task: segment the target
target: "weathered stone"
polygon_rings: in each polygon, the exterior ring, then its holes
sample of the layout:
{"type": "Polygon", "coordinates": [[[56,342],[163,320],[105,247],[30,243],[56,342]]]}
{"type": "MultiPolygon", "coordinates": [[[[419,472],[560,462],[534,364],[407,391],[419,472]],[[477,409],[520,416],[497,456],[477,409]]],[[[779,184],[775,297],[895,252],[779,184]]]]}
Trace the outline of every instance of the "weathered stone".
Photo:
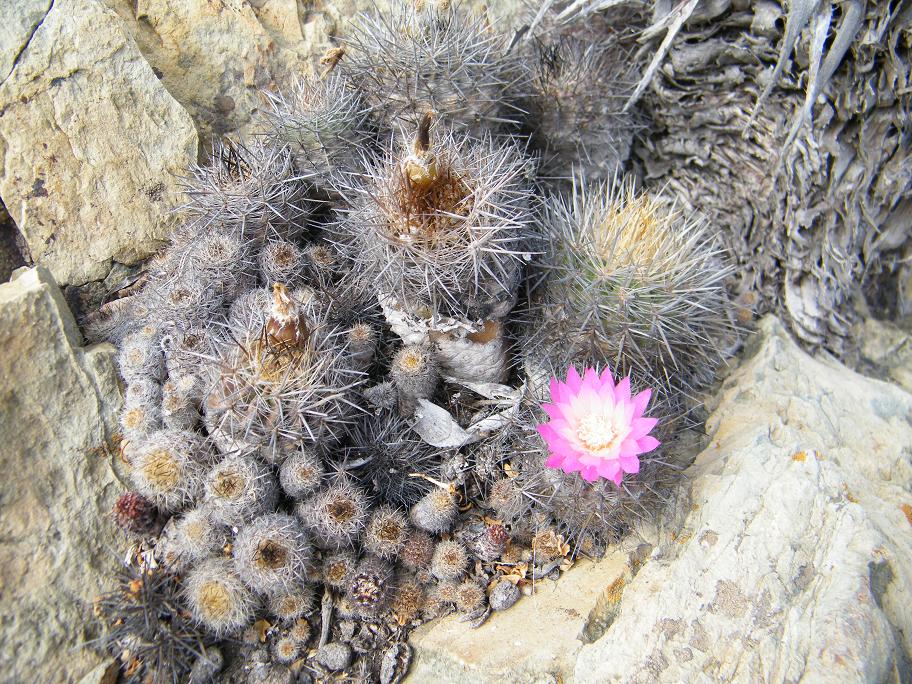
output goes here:
{"type": "Polygon", "coordinates": [[[912,393],[912,334],[890,323],[867,318],[857,336],[860,341],[860,366],[865,374],[891,381],[912,393]]]}
{"type": "Polygon", "coordinates": [[[777,320],[765,318],[740,368],[727,379],[707,426],[710,442],[686,474],[692,486],[679,505],[683,522],[674,538],[663,541],[626,589],[617,616],[600,640],[581,649],[573,673],[573,682],[696,682],[817,681],[868,682],[902,681],[900,673],[909,671],[912,648],[912,458],[912,396],[897,387],[866,378],[837,365],[815,360],[801,352],[777,320]]]}
{"type": "Polygon", "coordinates": [[[597,598],[627,573],[627,557],[622,551],[615,551],[597,563],[581,561],[556,582],[545,580],[536,583],[534,596],[522,598],[508,610],[492,614],[481,627],[474,629],[454,616],[431,622],[418,629],[409,637],[415,652],[406,682],[415,683],[437,681],[452,684],[492,684],[506,682],[557,682],[573,669],[576,654],[582,646],[581,635],[589,622],[597,598]]]}
{"type": "Polygon", "coordinates": [[[149,255],[173,226],[170,211],[179,202],[175,180],[196,160],[197,138],[189,116],[162,86],[115,14],[96,0],[57,0],[52,3],[29,0],[3,3],[0,21],[11,26],[0,31],[0,54],[15,56],[0,86],[0,195],[27,242],[33,262],[48,267],[60,283],[79,284],[107,276],[112,260],[130,264],[149,255]]]}
{"type": "MultiPolygon", "coordinates": [[[[202,138],[207,141],[227,133],[249,133],[252,129],[252,116],[265,104],[261,90],[285,91],[300,77],[320,70],[319,59],[329,48],[338,45],[337,38],[349,31],[351,22],[360,13],[373,10],[383,11],[389,4],[386,0],[338,0],[320,3],[295,0],[222,0],[216,3],[200,0],[104,0],[128,25],[138,45],[172,95],[190,112],[202,138]]],[[[498,0],[486,3],[479,0],[472,0],[465,5],[477,10],[486,5],[499,17],[517,15],[522,4],[517,0],[498,0]]]]}
{"type": "Polygon", "coordinates": [[[203,139],[208,140],[233,131],[246,132],[253,113],[264,104],[260,90],[288,87],[294,80],[312,69],[308,56],[323,42],[322,31],[312,37],[319,44],[310,44],[305,39],[296,0],[225,0],[215,3],[202,0],[104,0],[125,22],[143,53],[170,92],[190,113],[203,139]]]}
{"type": "MultiPolygon", "coordinates": [[[[685,474],[686,485],[659,524],[638,529],[649,545],[632,535],[598,564],[580,563],[554,584],[543,581],[535,594],[474,630],[452,618],[426,625],[414,632],[415,659],[409,681],[488,682],[520,681],[607,682],[902,682],[912,666],[912,434],[912,395],[899,388],[804,354],[775,318],[766,318],[749,344],[742,362],[723,384],[707,426],[708,445],[685,474]]],[[[894,355],[896,339],[885,347],[894,355]]]]}
{"type": "Polygon", "coordinates": [[[112,552],[119,538],[109,513],[120,487],[112,473],[109,453],[110,441],[117,429],[120,392],[114,363],[115,349],[107,344],[81,348],[81,334],[49,272],[41,268],[17,271],[12,282],[0,286],[0,377],[5,378],[0,393],[0,468],[4,474],[0,487],[0,640],[5,645],[0,653],[0,668],[4,682],[77,682],[104,661],[83,644],[96,633],[90,603],[118,562],[112,552]]]}

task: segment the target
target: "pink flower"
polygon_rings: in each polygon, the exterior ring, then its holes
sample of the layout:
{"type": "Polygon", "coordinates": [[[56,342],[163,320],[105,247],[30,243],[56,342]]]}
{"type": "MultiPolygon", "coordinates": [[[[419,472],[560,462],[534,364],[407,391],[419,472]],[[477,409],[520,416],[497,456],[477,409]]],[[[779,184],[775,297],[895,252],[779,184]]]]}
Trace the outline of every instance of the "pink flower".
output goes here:
{"type": "Polygon", "coordinates": [[[612,480],[616,485],[620,485],[623,473],[636,474],[639,470],[639,455],[654,450],[661,442],[648,434],[657,425],[658,419],[642,416],[652,394],[648,388],[631,399],[629,375],[615,385],[610,369],[606,368],[600,376],[594,368],[587,368],[582,379],[574,367],[569,367],[566,384],[553,377],[550,384],[551,403],[542,404],[542,408],[551,418],[550,422],[538,425],[538,430],[549,447],[550,455],[545,466],[561,469],[568,473],[579,472],[586,481],[595,481],[600,477],[612,480]]]}

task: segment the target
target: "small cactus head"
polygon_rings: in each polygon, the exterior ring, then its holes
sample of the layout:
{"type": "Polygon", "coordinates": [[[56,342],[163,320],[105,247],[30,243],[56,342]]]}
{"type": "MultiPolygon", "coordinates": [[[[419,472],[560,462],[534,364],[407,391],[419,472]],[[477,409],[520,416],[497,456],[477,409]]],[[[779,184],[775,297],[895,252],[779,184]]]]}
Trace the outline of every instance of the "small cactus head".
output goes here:
{"type": "Polygon", "coordinates": [[[282,464],[279,471],[279,480],[283,490],[289,497],[299,500],[311,494],[320,487],[325,471],[321,458],[314,450],[306,446],[302,445],[299,449],[287,458],[282,464]]]}
{"type": "Polygon", "coordinates": [[[468,566],[468,554],[463,544],[454,540],[440,542],[436,545],[431,562],[430,569],[433,576],[441,580],[459,580],[465,573],[468,566]]]}
{"type": "Polygon", "coordinates": [[[366,617],[371,617],[380,614],[387,606],[393,591],[393,574],[392,569],[386,562],[374,557],[366,557],[358,566],[348,585],[346,597],[359,615],[366,617]]]}
{"type": "Polygon", "coordinates": [[[155,534],[160,528],[161,522],[159,514],[153,503],[137,492],[131,491],[120,496],[116,502],[113,511],[115,519],[119,527],[131,534],[141,536],[155,534]]]}
{"type": "Polygon", "coordinates": [[[353,547],[360,537],[367,519],[368,500],[358,488],[346,480],[342,479],[316,494],[309,500],[298,504],[296,508],[297,513],[312,532],[318,544],[328,549],[339,549],[347,547],[353,547]]]}
{"type": "Polygon", "coordinates": [[[397,557],[405,544],[409,531],[408,523],[404,515],[397,510],[387,506],[381,506],[373,511],[366,527],[362,542],[367,551],[383,559],[393,559],[397,557]]]}
{"type": "Polygon", "coordinates": [[[323,580],[325,584],[335,589],[340,590],[346,588],[357,567],[357,558],[352,552],[342,551],[328,554],[324,557],[322,565],[321,574],[323,580]]]}
{"type": "Polygon", "coordinates": [[[270,597],[268,603],[269,612],[276,618],[286,624],[291,623],[301,618],[311,611],[315,604],[314,590],[308,585],[301,585],[286,592],[280,592],[270,597]]]}
{"type": "Polygon", "coordinates": [[[301,585],[305,578],[307,564],[311,556],[311,548],[307,537],[300,523],[293,516],[278,513],[261,516],[239,530],[233,546],[234,565],[238,576],[253,590],[270,596],[280,593],[289,593],[293,588],[301,585]]]}
{"type": "Polygon", "coordinates": [[[432,537],[425,532],[417,530],[412,530],[407,535],[399,555],[399,561],[406,568],[414,571],[421,570],[428,568],[431,562],[433,556],[435,543],[432,537]]]}
{"type": "Polygon", "coordinates": [[[427,494],[412,507],[410,513],[410,520],[417,528],[433,533],[438,533],[447,531],[451,528],[459,508],[454,497],[447,489],[435,488],[427,494]]]}
{"type": "Polygon", "coordinates": [[[133,461],[132,475],[138,491],[164,512],[174,512],[195,502],[202,492],[204,469],[200,459],[205,450],[200,439],[191,433],[162,430],[152,434],[138,446],[133,461]]]}
{"type": "Polygon", "coordinates": [[[226,458],[210,470],[207,476],[205,486],[205,499],[214,518],[225,524],[238,525],[248,522],[274,508],[277,495],[277,488],[273,472],[252,458],[235,455],[226,458]]]}
{"type": "Polygon", "coordinates": [[[302,647],[300,642],[289,636],[284,636],[279,638],[273,643],[272,648],[273,659],[280,664],[287,665],[292,663],[299,658],[302,652],[302,647]]]}
{"type": "Polygon", "coordinates": [[[428,398],[432,396],[438,383],[439,377],[438,365],[430,348],[422,345],[406,345],[399,349],[392,359],[390,374],[401,396],[406,396],[410,398],[428,398]]]}
{"type": "Polygon", "coordinates": [[[471,613],[483,606],[486,596],[484,589],[476,582],[472,580],[465,580],[457,586],[455,594],[455,602],[457,609],[463,612],[471,613]]]}
{"type": "Polygon", "coordinates": [[[222,636],[239,631],[252,620],[257,601],[240,580],[227,560],[214,558],[203,562],[188,573],[184,583],[184,596],[189,610],[197,622],[215,635],[222,636]]]}
{"type": "Polygon", "coordinates": [[[398,581],[390,606],[392,612],[398,624],[404,626],[412,622],[426,606],[427,600],[425,591],[421,584],[412,578],[405,578],[398,581]]]}

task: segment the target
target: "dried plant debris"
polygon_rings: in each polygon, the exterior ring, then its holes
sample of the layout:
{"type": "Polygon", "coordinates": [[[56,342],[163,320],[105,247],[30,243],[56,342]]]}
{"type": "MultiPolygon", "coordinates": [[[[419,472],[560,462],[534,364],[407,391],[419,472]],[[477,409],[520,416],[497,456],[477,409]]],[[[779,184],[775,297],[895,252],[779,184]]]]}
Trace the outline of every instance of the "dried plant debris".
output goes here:
{"type": "MultiPolygon", "coordinates": [[[[785,316],[802,342],[842,355],[852,351],[850,333],[856,298],[867,288],[876,311],[904,315],[909,313],[909,194],[912,178],[908,171],[910,53],[907,38],[912,19],[904,4],[846,2],[761,3],[738,9],[729,3],[715,3],[711,13],[699,3],[668,45],[661,67],[650,76],[642,103],[655,123],[635,152],[650,184],[671,190],[685,207],[707,214],[739,265],[736,290],[746,316],[771,310],[785,316]]],[[[656,28],[677,23],[667,15],[659,18],[656,28]]]]}
{"type": "MultiPolygon", "coordinates": [[[[217,143],[208,162],[188,171],[182,220],[169,245],[84,322],[91,339],[115,342],[125,390],[121,452],[130,486],[111,512],[131,548],[114,588],[96,603],[106,634],[98,643],[119,659],[125,682],[399,682],[410,663],[409,632],[424,621],[452,612],[472,627],[511,607],[544,578],[557,578],[581,556],[597,556],[672,502],[700,423],[701,396],[738,344],[754,310],[784,309],[804,341],[842,350],[855,289],[871,282],[907,282],[908,232],[902,229],[910,178],[904,153],[909,16],[889,7],[792,3],[787,16],[775,3],[743,8],[689,1],[671,6],[611,1],[544,2],[524,13],[517,33],[457,2],[395,2],[389,11],[365,15],[324,61],[325,71],[284,93],[270,93],[254,138],[217,143]],[[624,174],[633,148],[646,181],[624,174]]],[[[889,306],[908,306],[901,290],[889,306]]]]}

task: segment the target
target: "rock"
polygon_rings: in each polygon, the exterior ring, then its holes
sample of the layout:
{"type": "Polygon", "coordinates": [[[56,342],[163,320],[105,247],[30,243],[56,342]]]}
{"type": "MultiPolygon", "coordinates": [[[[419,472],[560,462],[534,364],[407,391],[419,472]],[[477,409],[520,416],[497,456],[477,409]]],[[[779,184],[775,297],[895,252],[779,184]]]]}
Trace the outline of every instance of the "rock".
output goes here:
{"type": "Polygon", "coordinates": [[[857,336],[860,341],[860,367],[863,372],[878,378],[891,381],[912,393],[912,335],[891,323],[868,318],[857,336]]]}
{"type": "Polygon", "coordinates": [[[111,659],[101,663],[79,681],[79,684],[116,684],[120,670],[119,663],[115,660],[111,659]]]}
{"type": "Polygon", "coordinates": [[[305,40],[304,27],[315,22],[323,13],[305,12],[300,18],[297,0],[224,0],[217,3],[195,0],[104,0],[125,22],[143,53],[168,90],[191,115],[205,143],[226,133],[237,131],[247,132],[252,113],[263,105],[261,89],[287,88],[298,77],[313,70],[309,56],[327,40],[324,30],[311,34],[312,43],[305,40]]]}
{"type": "Polygon", "coordinates": [[[315,660],[321,665],[326,668],[333,671],[341,671],[348,667],[352,661],[353,655],[351,647],[347,644],[339,642],[331,642],[324,645],[317,650],[314,656],[315,660]]]}
{"type": "Polygon", "coordinates": [[[109,514],[120,487],[111,470],[110,442],[116,431],[120,394],[114,362],[115,350],[109,344],[82,348],[79,330],[48,270],[41,268],[19,270],[11,283],[0,285],[0,377],[5,378],[0,394],[0,469],[5,475],[0,482],[0,595],[2,603],[0,670],[5,681],[30,682],[76,682],[107,661],[85,647],[86,640],[97,636],[90,603],[105,587],[103,581],[113,573],[118,560],[111,552],[120,540],[109,514]]]}
{"type": "Polygon", "coordinates": [[[866,378],[837,365],[812,359],[799,349],[776,319],[766,318],[750,343],[746,359],[725,383],[706,429],[711,441],[686,474],[692,486],[679,508],[684,521],[674,538],[663,542],[627,587],[617,613],[603,637],[581,649],[573,673],[573,682],[696,682],[815,681],[866,682],[904,681],[899,673],[908,671],[912,649],[912,461],[912,396],[897,387],[866,378]]]}
{"type": "Polygon", "coordinates": [[[523,598],[508,610],[494,613],[478,629],[472,629],[456,615],[422,625],[409,636],[415,654],[405,683],[439,681],[454,684],[516,682],[557,682],[573,669],[576,654],[582,646],[579,637],[587,625],[596,598],[627,572],[626,554],[614,551],[597,563],[581,560],[557,582],[546,580],[536,582],[535,596],[523,598]]]}
{"type": "Polygon", "coordinates": [[[0,55],[15,55],[10,65],[0,61],[0,66],[0,145],[0,195],[26,241],[33,261],[50,269],[60,284],[80,284],[107,276],[113,261],[130,264],[150,255],[172,228],[171,210],[179,203],[175,180],[196,160],[197,137],[189,116],[163,87],[116,15],[97,0],[22,1],[4,3],[0,15],[0,55]]]}
{"type": "MultiPolygon", "coordinates": [[[[374,9],[382,11],[390,4],[385,0],[335,0],[331,2],[302,2],[298,0],[222,0],[217,3],[199,0],[104,0],[126,23],[140,48],[170,93],[190,112],[201,136],[206,142],[228,133],[246,134],[252,130],[251,116],[266,103],[260,90],[285,91],[301,76],[320,72],[319,59],[331,47],[338,45],[337,37],[348,31],[352,20],[360,13],[374,9]]],[[[497,15],[514,17],[523,5],[515,0],[500,0],[488,3],[497,15]]],[[[472,0],[466,5],[477,10],[486,4],[478,0],[472,0]]]]}
{"type": "Polygon", "coordinates": [[[551,680],[569,682],[900,682],[912,668],[912,430],[912,396],[902,389],[804,354],[776,318],[765,318],[748,344],[743,361],[724,383],[707,424],[708,444],[685,474],[685,486],[658,526],[639,529],[650,545],[632,535],[597,564],[578,563],[555,583],[540,582],[536,593],[474,631],[452,618],[423,625],[413,635],[415,659],[409,681],[485,682],[551,680]]]}

